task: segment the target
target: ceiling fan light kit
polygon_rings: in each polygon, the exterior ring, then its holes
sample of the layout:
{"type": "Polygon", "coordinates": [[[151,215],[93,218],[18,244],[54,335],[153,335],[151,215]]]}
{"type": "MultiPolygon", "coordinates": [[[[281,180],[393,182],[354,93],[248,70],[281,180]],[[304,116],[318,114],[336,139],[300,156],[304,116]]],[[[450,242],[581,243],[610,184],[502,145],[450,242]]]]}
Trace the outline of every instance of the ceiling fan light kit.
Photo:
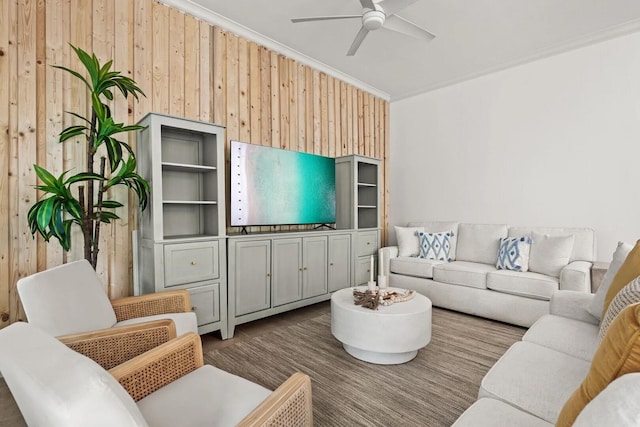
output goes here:
{"type": "Polygon", "coordinates": [[[429,41],[436,37],[432,33],[394,14],[419,0],[384,0],[374,3],[373,0],[359,0],[363,8],[361,15],[346,15],[296,18],[291,19],[292,23],[331,20],[343,19],[362,18],[362,25],[346,55],[353,56],[356,52],[368,33],[383,28],[422,40],[429,41]]]}

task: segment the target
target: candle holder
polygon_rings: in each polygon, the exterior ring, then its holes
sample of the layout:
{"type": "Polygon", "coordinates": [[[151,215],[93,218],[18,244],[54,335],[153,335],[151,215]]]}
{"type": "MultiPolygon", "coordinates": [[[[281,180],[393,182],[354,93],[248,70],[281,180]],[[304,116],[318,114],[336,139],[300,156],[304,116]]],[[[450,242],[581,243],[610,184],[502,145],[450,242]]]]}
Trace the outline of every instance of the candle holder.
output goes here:
{"type": "Polygon", "coordinates": [[[378,275],[378,285],[380,289],[388,288],[388,280],[387,276],[383,275],[378,275]]]}

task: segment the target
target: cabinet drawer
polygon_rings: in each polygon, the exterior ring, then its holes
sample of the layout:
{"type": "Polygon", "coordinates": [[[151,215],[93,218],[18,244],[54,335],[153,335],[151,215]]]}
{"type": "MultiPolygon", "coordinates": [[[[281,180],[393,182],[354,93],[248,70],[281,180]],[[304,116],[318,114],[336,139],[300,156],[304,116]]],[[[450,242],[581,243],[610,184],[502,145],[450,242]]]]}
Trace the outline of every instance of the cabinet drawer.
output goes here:
{"type": "Polygon", "coordinates": [[[198,326],[200,326],[219,321],[220,320],[219,301],[219,283],[215,283],[210,285],[201,286],[189,289],[191,306],[193,311],[196,313],[198,326]]]}
{"type": "Polygon", "coordinates": [[[378,245],[378,235],[377,231],[372,231],[368,232],[359,232],[357,236],[358,240],[358,256],[365,256],[377,253],[378,245]]]}
{"type": "Polygon", "coordinates": [[[212,241],[208,242],[201,242],[164,245],[164,252],[165,287],[180,285],[193,282],[215,279],[219,277],[219,241],[212,241]]]}

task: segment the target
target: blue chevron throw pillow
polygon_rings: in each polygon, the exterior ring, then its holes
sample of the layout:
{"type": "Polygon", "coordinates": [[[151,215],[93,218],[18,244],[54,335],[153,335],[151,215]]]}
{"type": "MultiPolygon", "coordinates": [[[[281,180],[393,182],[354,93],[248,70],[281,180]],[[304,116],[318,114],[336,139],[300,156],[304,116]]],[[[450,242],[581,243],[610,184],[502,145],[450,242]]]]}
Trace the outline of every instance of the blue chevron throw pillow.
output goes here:
{"type": "Polygon", "coordinates": [[[429,233],[423,232],[417,232],[420,240],[420,258],[439,260],[446,261],[450,261],[450,241],[453,234],[450,230],[446,232],[429,233]]]}
{"type": "Polygon", "coordinates": [[[521,237],[509,237],[501,238],[496,267],[499,269],[511,270],[521,272],[526,272],[528,268],[530,247],[532,242],[531,238],[527,236],[521,237]]]}

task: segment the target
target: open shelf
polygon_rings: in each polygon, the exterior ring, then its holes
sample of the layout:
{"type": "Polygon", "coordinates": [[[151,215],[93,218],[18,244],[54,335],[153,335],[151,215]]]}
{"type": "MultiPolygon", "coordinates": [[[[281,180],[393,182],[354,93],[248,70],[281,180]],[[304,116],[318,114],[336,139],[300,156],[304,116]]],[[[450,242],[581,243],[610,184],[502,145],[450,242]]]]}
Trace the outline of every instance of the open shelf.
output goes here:
{"type": "Polygon", "coordinates": [[[217,170],[216,166],[212,166],[189,164],[175,163],[167,162],[163,162],[162,167],[163,171],[165,170],[170,171],[193,172],[209,172],[217,170]]]}

